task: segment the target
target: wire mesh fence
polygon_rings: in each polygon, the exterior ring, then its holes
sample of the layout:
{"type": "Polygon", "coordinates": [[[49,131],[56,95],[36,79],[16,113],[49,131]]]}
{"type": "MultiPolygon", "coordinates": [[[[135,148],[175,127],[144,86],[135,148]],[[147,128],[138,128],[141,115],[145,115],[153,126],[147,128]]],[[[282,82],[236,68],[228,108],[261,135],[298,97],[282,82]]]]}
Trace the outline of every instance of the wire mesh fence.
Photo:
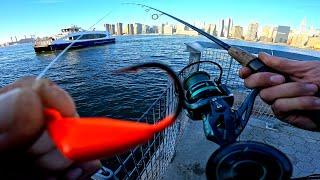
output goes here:
{"type": "MultiPolygon", "coordinates": [[[[94,179],[160,179],[165,172],[167,167],[174,156],[176,143],[181,135],[186,124],[186,119],[182,118],[179,118],[173,125],[162,132],[155,134],[154,137],[145,144],[135,148],[125,153],[103,161],[104,168],[101,169],[97,174],[92,177],[94,179]]],[[[227,85],[234,95],[236,100],[233,108],[237,108],[249,92],[251,91],[243,87],[243,80],[238,77],[238,72],[240,65],[228,55],[226,51],[213,48],[206,48],[200,52],[199,58],[189,58],[189,63],[201,60],[202,61],[212,61],[221,65],[223,69],[222,79],[222,83],[227,85]]],[[[150,123],[154,123],[163,118],[175,110],[176,101],[174,89],[170,83],[168,83],[168,87],[141,117],[138,121],[150,123]]],[[[271,109],[257,97],[252,114],[252,117],[268,120],[274,118],[271,109]]],[[[203,63],[196,67],[197,68],[192,67],[180,76],[181,80],[185,78],[192,72],[200,70],[209,72],[213,78],[217,78],[219,75],[219,71],[217,67],[210,64],[203,63]]]]}

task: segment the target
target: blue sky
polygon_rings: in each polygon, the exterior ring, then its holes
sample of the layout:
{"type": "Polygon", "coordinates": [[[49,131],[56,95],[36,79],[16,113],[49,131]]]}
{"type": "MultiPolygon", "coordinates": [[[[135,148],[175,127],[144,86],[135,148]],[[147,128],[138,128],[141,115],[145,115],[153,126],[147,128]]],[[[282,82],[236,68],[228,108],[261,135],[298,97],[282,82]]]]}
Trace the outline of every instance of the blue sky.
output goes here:
{"type": "Polygon", "coordinates": [[[229,17],[233,18],[235,25],[240,25],[245,26],[249,23],[255,21],[259,22],[261,26],[266,25],[288,25],[294,28],[298,28],[304,16],[307,20],[307,26],[313,25],[316,28],[320,28],[320,0],[221,0],[130,0],[126,1],[104,0],[1,0],[0,11],[0,43],[5,40],[9,40],[11,36],[17,36],[21,38],[25,35],[32,35],[41,36],[48,35],[59,32],[61,28],[69,26],[73,24],[81,26],[83,28],[88,28],[107,13],[112,12],[101,23],[96,26],[97,29],[103,29],[103,23],[112,23],[121,22],[128,23],[139,22],[152,25],[166,22],[173,23],[169,18],[163,17],[156,21],[151,19],[151,12],[147,13],[139,7],[131,5],[123,5],[122,2],[136,2],[150,5],[179,17],[192,23],[197,22],[202,22],[215,23],[220,19],[229,17]]]}

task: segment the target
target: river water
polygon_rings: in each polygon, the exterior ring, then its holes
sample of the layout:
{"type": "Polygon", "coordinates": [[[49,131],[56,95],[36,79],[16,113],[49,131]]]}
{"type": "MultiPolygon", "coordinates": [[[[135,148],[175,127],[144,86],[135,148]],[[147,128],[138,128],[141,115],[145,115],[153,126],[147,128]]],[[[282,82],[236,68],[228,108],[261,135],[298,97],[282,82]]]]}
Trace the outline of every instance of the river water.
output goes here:
{"type": "MultiPolygon", "coordinates": [[[[185,43],[207,39],[200,37],[162,36],[118,36],[115,44],[69,51],[48,71],[45,77],[50,79],[69,92],[76,102],[78,112],[82,116],[107,116],[112,117],[136,119],[140,117],[160,94],[165,89],[167,80],[166,75],[158,71],[144,71],[138,74],[133,74],[113,75],[112,71],[122,67],[143,62],[155,61],[164,63],[169,65],[177,72],[187,64],[189,55],[185,50],[185,43]]],[[[0,87],[4,86],[24,76],[38,75],[58,53],[35,54],[31,44],[24,44],[0,48],[0,87]]],[[[233,41],[234,44],[254,46],[261,46],[265,48],[271,48],[285,51],[296,52],[320,57],[320,53],[316,51],[301,50],[283,46],[261,45],[262,44],[233,41]]]]}

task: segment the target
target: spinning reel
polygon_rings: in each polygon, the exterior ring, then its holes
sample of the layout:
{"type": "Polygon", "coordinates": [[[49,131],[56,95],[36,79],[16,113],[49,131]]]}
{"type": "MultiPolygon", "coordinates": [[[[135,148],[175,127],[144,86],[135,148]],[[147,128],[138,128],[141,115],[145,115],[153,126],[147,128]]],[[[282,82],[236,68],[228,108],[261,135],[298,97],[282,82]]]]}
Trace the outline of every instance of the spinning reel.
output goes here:
{"type": "Polygon", "coordinates": [[[197,71],[189,74],[183,81],[183,87],[185,91],[184,107],[189,117],[193,120],[202,120],[206,137],[209,140],[222,146],[212,154],[207,163],[206,173],[208,179],[290,179],[292,172],[292,166],[286,155],[271,146],[262,143],[254,142],[236,142],[236,140],[246,125],[250,117],[253,107],[255,98],[259,91],[254,89],[245,99],[238,109],[233,109],[234,98],[233,94],[229,91],[226,85],[221,83],[223,71],[222,67],[217,63],[210,61],[199,61],[188,65],[180,71],[179,76],[184,75],[184,71],[195,65],[199,66],[202,63],[208,63],[212,64],[218,68],[220,72],[218,79],[212,79],[209,73],[205,71],[197,71]]]}

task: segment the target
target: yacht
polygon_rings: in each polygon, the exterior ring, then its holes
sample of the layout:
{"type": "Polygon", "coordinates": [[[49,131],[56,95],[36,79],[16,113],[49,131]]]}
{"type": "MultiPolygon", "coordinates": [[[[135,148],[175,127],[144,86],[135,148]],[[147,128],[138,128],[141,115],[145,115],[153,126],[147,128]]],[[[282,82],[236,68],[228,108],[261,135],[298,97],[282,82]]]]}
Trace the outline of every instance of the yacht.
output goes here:
{"type": "Polygon", "coordinates": [[[58,50],[62,50],[75,41],[77,41],[72,45],[72,49],[78,48],[82,48],[95,46],[107,44],[111,43],[115,43],[115,38],[111,37],[110,33],[107,31],[88,31],[82,30],[80,27],[74,26],[73,27],[62,29],[60,34],[50,37],[41,38],[37,38],[34,44],[34,48],[35,52],[54,51],[58,50]]]}

